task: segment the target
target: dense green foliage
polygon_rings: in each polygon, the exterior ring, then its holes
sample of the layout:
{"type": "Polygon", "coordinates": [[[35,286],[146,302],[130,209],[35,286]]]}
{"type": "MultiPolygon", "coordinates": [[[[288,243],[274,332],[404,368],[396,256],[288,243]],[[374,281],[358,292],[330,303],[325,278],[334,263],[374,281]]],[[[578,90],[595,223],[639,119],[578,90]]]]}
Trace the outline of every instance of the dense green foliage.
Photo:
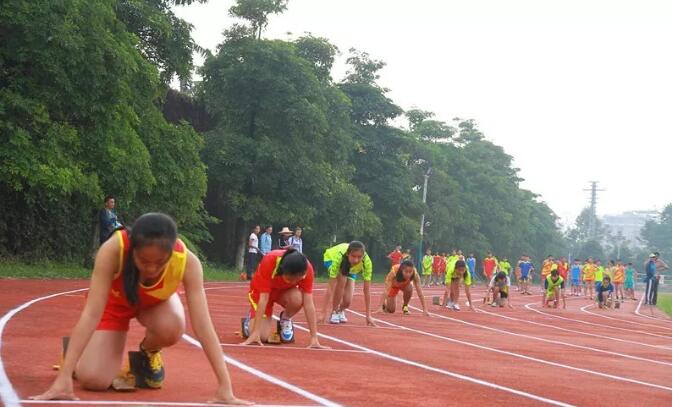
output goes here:
{"type": "MultiPolygon", "coordinates": [[[[206,185],[205,168],[198,155],[203,141],[188,124],[172,125],[166,122],[157,105],[164,90],[159,77],[171,72],[186,74],[185,70],[169,62],[180,60],[160,46],[155,47],[153,53],[161,64],[157,67],[142,55],[150,53],[143,39],[130,30],[123,20],[131,2],[69,0],[65,1],[21,1],[3,2],[0,11],[0,192],[3,201],[0,216],[0,255],[51,258],[85,258],[92,246],[96,210],[102,207],[103,196],[110,193],[123,203],[122,220],[130,220],[137,214],[152,210],[161,210],[175,216],[187,232],[203,229],[202,199],[206,185]]],[[[155,24],[157,15],[169,12],[157,2],[145,2],[142,15],[135,15],[155,24]]],[[[136,29],[144,25],[137,21],[136,29]]]]}
{"type": "Polygon", "coordinates": [[[172,13],[170,6],[192,1],[141,0],[107,1],[4,1],[0,7],[0,62],[0,256],[53,259],[86,257],[94,246],[92,211],[101,207],[104,194],[116,195],[122,221],[130,222],[143,211],[160,210],[175,216],[184,235],[211,260],[240,265],[248,229],[255,224],[305,227],[305,250],[318,265],[322,251],[334,241],[364,240],[378,265],[395,243],[416,248],[422,212],[427,216],[424,244],[439,252],[459,248],[481,255],[490,250],[501,256],[560,254],[565,246],[553,212],[533,193],[519,187],[520,180],[509,155],[486,139],[472,119],[445,123],[419,108],[404,112],[377,82],[385,63],[353,49],[348,52],[349,73],[337,81],[330,76],[338,49],[326,39],[307,35],[292,41],[267,40],[260,37],[270,15],[285,11],[286,0],[239,0],[229,13],[244,20],[224,33],[223,41],[201,68],[202,79],[180,100],[181,108],[163,105],[168,83],[175,77],[188,86],[192,70],[192,52],[199,49],[189,34],[191,27],[172,13]],[[423,176],[430,170],[427,201],[422,203],[423,176]],[[409,126],[393,125],[406,117],[409,126]]]}

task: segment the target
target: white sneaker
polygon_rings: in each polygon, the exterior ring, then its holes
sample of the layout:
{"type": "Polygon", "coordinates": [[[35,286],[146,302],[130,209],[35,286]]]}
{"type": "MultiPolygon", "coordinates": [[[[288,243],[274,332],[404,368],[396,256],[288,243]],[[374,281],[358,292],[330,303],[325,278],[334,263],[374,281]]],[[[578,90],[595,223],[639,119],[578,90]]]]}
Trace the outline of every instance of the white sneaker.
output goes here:
{"type": "Polygon", "coordinates": [[[453,309],[453,307],[455,304],[453,302],[449,301],[446,306],[446,308],[451,309],[449,310],[453,309]]]}
{"type": "Polygon", "coordinates": [[[331,315],[330,320],[329,322],[332,324],[339,324],[340,322],[340,318],[339,313],[335,312],[334,311],[331,315]]]}
{"type": "Polygon", "coordinates": [[[338,313],[339,322],[341,323],[345,323],[349,321],[348,320],[346,316],[344,311],[342,309],[342,311],[338,313]]]}
{"type": "Polygon", "coordinates": [[[282,318],[283,315],[281,313],[281,319],[279,320],[279,324],[281,340],[286,343],[294,341],[294,332],[293,325],[291,320],[282,318]]]}
{"type": "Polygon", "coordinates": [[[459,311],[460,309],[459,305],[457,304],[453,304],[452,307],[454,310],[459,311]]]}
{"type": "Polygon", "coordinates": [[[497,303],[496,302],[492,302],[491,305],[493,307],[497,307],[497,303]]]}

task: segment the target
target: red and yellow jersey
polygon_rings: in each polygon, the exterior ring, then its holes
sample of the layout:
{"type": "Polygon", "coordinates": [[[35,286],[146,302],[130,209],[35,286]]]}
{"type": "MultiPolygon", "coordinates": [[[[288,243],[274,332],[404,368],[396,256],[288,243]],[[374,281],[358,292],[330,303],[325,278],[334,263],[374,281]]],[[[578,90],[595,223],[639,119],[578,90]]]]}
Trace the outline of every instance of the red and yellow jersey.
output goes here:
{"type": "Polygon", "coordinates": [[[557,268],[560,276],[565,280],[567,280],[569,268],[569,264],[566,261],[562,260],[557,263],[557,268]]]}
{"type": "Polygon", "coordinates": [[[586,281],[593,281],[596,268],[597,267],[593,264],[585,264],[582,269],[583,273],[583,280],[586,281]]]}
{"type": "Polygon", "coordinates": [[[619,284],[624,283],[625,279],[625,270],[624,266],[616,266],[615,268],[613,281],[619,284]]]}
{"type": "Polygon", "coordinates": [[[119,267],[114,276],[106,307],[125,308],[135,312],[152,306],[169,299],[178,289],[182,282],[186,266],[187,256],[187,250],[183,242],[178,239],[175,244],[170,258],[158,281],[150,286],[146,286],[141,283],[138,288],[139,302],[134,306],[129,305],[124,291],[123,270],[126,263],[130,248],[130,241],[126,230],[119,230],[114,233],[118,237],[119,245],[119,267]]]}
{"type": "Polygon", "coordinates": [[[547,260],[545,260],[542,265],[541,272],[541,278],[542,278],[550,274],[551,273],[553,264],[555,264],[554,262],[547,260]]]}
{"type": "Polygon", "coordinates": [[[391,270],[388,274],[385,279],[385,284],[390,287],[389,289],[388,296],[391,297],[395,296],[400,290],[405,288],[414,281],[417,271],[415,267],[412,275],[409,280],[404,280],[401,282],[397,281],[396,276],[399,269],[400,265],[394,265],[391,270]]]}
{"type": "Polygon", "coordinates": [[[254,276],[250,284],[250,291],[254,293],[269,293],[273,290],[283,291],[291,288],[298,287],[303,293],[312,294],[314,275],[314,270],[312,264],[307,259],[307,269],[305,277],[297,283],[292,284],[285,281],[282,275],[278,274],[279,265],[282,257],[287,250],[273,250],[264,256],[260,263],[254,276]]]}

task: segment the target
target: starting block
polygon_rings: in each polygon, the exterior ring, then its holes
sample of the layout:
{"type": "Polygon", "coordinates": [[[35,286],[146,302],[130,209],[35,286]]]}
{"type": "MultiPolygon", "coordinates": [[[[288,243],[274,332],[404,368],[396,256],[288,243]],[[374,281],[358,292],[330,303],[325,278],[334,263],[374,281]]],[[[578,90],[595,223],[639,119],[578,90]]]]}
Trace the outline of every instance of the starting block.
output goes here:
{"type": "Polygon", "coordinates": [[[440,297],[438,296],[433,296],[432,299],[432,304],[435,305],[440,305],[440,297]]]}
{"type": "Polygon", "coordinates": [[[279,334],[277,333],[279,332],[273,332],[267,339],[266,343],[271,344],[281,344],[281,339],[279,334]]]}
{"type": "Polygon", "coordinates": [[[65,336],[67,337],[62,337],[62,351],[59,360],[60,361],[56,364],[52,365],[52,369],[57,371],[60,370],[63,365],[65,357],[69,342],[69,337],[65,336]]]}

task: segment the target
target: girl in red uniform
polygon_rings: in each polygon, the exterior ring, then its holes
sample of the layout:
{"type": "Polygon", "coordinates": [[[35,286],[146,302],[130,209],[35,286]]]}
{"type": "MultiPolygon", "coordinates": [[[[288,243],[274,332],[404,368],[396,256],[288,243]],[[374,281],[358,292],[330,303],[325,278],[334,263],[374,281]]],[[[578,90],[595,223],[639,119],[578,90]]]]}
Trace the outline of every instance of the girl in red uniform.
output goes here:
{"type": "Polygon", "coordinates": [[[184,287],[192,327],[217,378],[218,388],[212,401],[229,404],[253,404],[235,398],[218,339],[211,320],[203,287],[203,274],[200,262],[177,237],[177,226],[169,216],[158,213],[149,213],[137,218],[132,231],[119,230],[101,246],[97,254],[86,303],[79,320],[72,332],[62,367],[52,386],[45,393],[31,398],[39,400],[61,399],[76,400],[73,388],[73,372],[84,389],[101,391],[108,389],[121,367],[130,319],[135,318],[145,329],[145,336],[140,345],[142,360],[140,371],[146,387],[159,388],[162,384],[165,372],[159,351],[178,342],[185,331],[185,312],[177,292],[180,283],[184,287]]]}
{"type": "Polygon", "coordinates": [[[390,313],[394,313],[396,308],[396,296],[401,290],[403,293],[403,303],[402,310],[404,314],[409,314],[408,304],[412,296],[412,284],[416,288],[417,294],[421,302],[424,315],[429,316],[424,297],[419,276],[411,260],[404,260],[398,265],[394,265],[385,280],[385,288],[378,308],[376,312],[380,309],[385,312],[390,313]]]}
{"type": "Polygon", "coordinates": [[[285,250],[274,250],[264,256],[251,282],[248,297],[251,307],[249,315],[242,326],[242,334],[245,338],[244,345],[255,343],[260,345],[268,339],[272,332],[272,319],[273,307],[276,302],[284,308],[279,317],[278,332],[282,342],[286,343],[294,341],[294,331],[291,319],[303,307],[308,324],[311,338],[309,348],[326,348],[319,343],[317,333],[317,321],[312,292],[314,276],[313,266],[302,253],[291,247],[285,250]]]}

